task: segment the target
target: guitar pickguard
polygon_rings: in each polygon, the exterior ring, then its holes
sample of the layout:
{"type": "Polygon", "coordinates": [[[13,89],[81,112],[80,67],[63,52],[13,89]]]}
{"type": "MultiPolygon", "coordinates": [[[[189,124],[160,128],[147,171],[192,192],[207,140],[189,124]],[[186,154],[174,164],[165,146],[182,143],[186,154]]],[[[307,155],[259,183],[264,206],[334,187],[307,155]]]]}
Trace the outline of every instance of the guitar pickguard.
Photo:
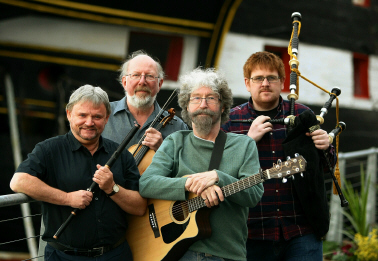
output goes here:
{"type": "Polygon", "coordinates": [[[166,225],[161,228],[162,237],[164,242],[164,243],[168,244],[173,242],[178,238],[184,233],[187,226],[189,222],[189,218],[187,221],[188,222],[178,224],[173,222],[166,225]]]}
{"type": "Polygon", "coordinates": [[[162,238],[163,236],[163,241],[167,244],[168,244],[174,241],[183,234],[189,222],[190,216],[190,214],[188,210],[188,206],[186,202],[180,201],[173,201],[170,207],[170,215],[173,222],[167,224],[161,228],[162,238]]]}

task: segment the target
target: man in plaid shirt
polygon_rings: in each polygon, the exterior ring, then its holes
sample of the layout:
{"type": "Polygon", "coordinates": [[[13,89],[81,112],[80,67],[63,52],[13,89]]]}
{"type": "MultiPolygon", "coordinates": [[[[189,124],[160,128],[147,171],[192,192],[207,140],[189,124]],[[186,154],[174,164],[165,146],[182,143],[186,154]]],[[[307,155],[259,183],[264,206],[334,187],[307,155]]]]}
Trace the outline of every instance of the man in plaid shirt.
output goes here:
{"type": "MultiPolygon", "coordinates": [[[[285,183],[280,179],[269,179],[264,182],[264,195],[256,207],[250,209],[247,225],[249,230],[247,245],[247,260],[322,260],[322,243],[321,238],[327,233],[329,226],[329,215],[327,198],[325,194],[323,170],[326,166],[325,154],[333,165],[335,161],[335,154],[333,146],[329,144],[328,133],[320,129],[305,135],[310,137],[310,144],[315,152],[319,151],[319,162],[316,171],[307,170],[306,176],[311,172],[308,182],[299,186],[296,180],[301,179],[300,175],[294,180],[290,179],[285,183]],[[307,202],[310,197],[313,201],[307,202]],[[314,194],[314,185],[316,190],[314,194]]],[[[283,143],[287,135],[287,129],[285,125],[277,124],[272,124],[266,120],[285,118],[290,115],[290,106],[289,101],[283,100],[280,94],[284,87],[285,74],[284,65],[281,59],[269,52],[257,52],[249,57],[243,68],[245,84],[251,95],[248,102],[236,107],[231,110],[229,121],[222,126],[223,131],[248,135],[256,141],[258,149],[261,168],[265,170],[272,167],[279,160],[285,161],[285,152],[283,143]],[[235,123],[231,120],[247,120],[252,119],[254,123],[235,123]]],[[[310,108],[296,102],[295,107],[295,117],[310,108]]]]}

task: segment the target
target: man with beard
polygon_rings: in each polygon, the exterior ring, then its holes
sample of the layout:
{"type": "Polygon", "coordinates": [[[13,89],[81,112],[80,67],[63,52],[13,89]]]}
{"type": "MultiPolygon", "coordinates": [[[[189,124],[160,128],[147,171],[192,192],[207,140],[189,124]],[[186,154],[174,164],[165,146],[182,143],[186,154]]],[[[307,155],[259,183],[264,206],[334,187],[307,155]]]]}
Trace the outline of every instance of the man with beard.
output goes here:
{"type": "Polygon", "coordinates": [[[101,88],[85,85],[73,92],[66,107],[67,117],[70,124],[70,130],[67,134],[51,138],[37,144],[26,160],[20,164],[10,183],[11,189],[16,192],[24,193],[37,200],[43,202],[42,206],[43,220],[46,228],[42,236],[43,240],[48,242],[45,248],[44,260],[132,260],[132,256],[129,246],[124,237],[127,227],[127,213],[137,215],[143,215],[146,209],[146,200],[138,193],[140,176],[132,155],[126,150],[120,152],[119,156],[112,166],[111,170],[105,165],[118,147],[117,143],[102,137],[101,134],[108,120],[111,111],[107,94],[101,88]],[[58,239],[53,239],[54,235],[71,214],[72,208],[83,209],[72,220],[58,239]],[[91,193],[86,190],[94,181],[98,184],[91,193]]]}
{"type": "Polygon", "coordinates": [[[152,162],[142,176],[140,182],[140,192],[143,197],[170,200],[186,200],[189,192],[201,196],[208,208],[217,207],[212,210],[210,217],[212,233],[210,237],[195,242],[180,260],[246,260],[246,249],[245,244],[247,237],[246,219],[248,214],[248,208],[256,205],[263,192],[261,184],[249,188],[227,197],[222,194],[221,187],[251,176],[259,172],[258,156],[255,142],[244,135],[228,134],[227,135],[220,131],[221,122],[227,121],[230,108],[232,104],[232,93],[224,77],[218,72],[213,69],[203,70],[198,68],[181,77],[181,87],[178,99],[182,112],[183,119],[192,127],[194,131],[178,131],[166,138],[154,156],[152,162]],[[226,136],[223,155],[219,161],[219,167],[209,170],[209,165],[213,150],[217,143],[216,138],[222,133],[226,136]]]}
{"type": "MultiPolygon", "coordinates": [[[[265,192],[261,200],[256,207],[250,209],[247,223],[249,231],[247,243],[247,260],[322,260],[322,237],[327,233],[329,225],[329,215],[327,198],[324,183],[324,176],[323,169],[328,168],[324,155],[326,154],[330,162],[335,162],[335,150],[329,142],[328,134],[325,130],[319,129],[310,134],[303,131],[301,136],[298,132],[297,136],[305,138],[298,142],[292,142],[290,147],[298,152],[307,156],[312,152],[311,157],[304,157],[307,161],[307,169],[304,178],[290,179],[285,183],[278,179],[270,179],[263,183],[265,192]]],[[[223,131],[246,135],[256,141],[259,153],[259,158],[262,169],[268,169],[279,160],[284,160],[288,150],[287,141],[288,132],[285,125],[271,123],[267,120],[285,118],[290,115],[290,102],[281,98],[281,92],[284,88],[285,74],[284,64],[280,58],[273,53],[265,52],[258,52],[251,55],[245,63],[243,69],[245,85],[251,96],[247,102],[232,109],[230,115],[232,119],[222,126],[223,131]],[[254,121],[251,125],[232,122],[232,120],[249,119],[254,121]]],[[[298,116],[311,110],[306,106],[295,102],[294,111],[294,116],[298,116]]]]}
{"type": "MultiPolygon", "coordinates": [[[[144,139],[143,144],[156,151],[159,147],[166,136],[178,130],[188,130],[187,125],[179,118],[175,116],[169,125],[160,130],[160,132],[153,128],[148,128],[161,110],[159,105],[156,101],[156,95],[160,90],[163,83],[164,73],[161,65],[145,52],[141,51],[136,51],[130,55],[121,68],[119,80],[125,91],[126,96],[122,99],[111,103],[112,114],[110,116],[109,121],[103,133],[103,136],[116,142],[121,143],[124,138],[129,132],[136,122],[142,127],[140,128],[127,147],[138,143],[141,138],[146,135],[144,139]]],[[[169,115],[165,111],[164,116],[169,115]]]]}

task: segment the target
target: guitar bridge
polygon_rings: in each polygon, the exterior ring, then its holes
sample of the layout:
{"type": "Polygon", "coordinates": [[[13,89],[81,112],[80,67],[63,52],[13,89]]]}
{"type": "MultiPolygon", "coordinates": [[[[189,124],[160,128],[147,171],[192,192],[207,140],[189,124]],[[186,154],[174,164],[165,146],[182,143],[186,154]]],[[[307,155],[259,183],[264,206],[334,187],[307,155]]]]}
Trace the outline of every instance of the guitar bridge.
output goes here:
{"type": "Polygon", "coordinates": [[[149,217],[149,219],[150,225],[154,234],[155,238],[161,237],[160,236],[160,234],[159,229],[155,212],[154,206],[155,205],[152,204],[148,205],[149,217]]]}

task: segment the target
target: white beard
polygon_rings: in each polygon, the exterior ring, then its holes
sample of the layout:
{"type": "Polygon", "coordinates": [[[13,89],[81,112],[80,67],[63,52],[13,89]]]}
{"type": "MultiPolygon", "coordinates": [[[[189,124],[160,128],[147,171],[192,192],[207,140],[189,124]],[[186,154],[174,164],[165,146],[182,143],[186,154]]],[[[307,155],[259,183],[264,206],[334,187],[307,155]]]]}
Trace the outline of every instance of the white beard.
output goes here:
{"type": "Polygon", "coordinates": [[[156,95],[152,97],[151,95],[148,95],[142,98],[141,98],[136,95],[132,95],[134,96],[127,96],[128,101],[132,106],[137,108],[140,109],[146,109],[151,107],[155,101],[156,99],[156,95]]]}

